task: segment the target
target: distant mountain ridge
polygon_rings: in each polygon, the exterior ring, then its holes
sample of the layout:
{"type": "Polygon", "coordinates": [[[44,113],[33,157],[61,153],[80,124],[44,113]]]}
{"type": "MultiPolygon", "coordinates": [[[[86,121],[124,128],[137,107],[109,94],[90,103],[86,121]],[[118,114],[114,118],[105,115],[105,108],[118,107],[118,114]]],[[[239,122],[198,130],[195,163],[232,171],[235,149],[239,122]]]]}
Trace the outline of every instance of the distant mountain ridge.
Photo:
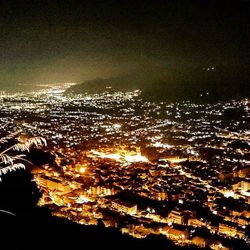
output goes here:
{"type": "Polygon", "coordinates": [[[125,75],[103,79],[102,78],[86,81],[83,83],[72,86],[64,93],[69,94],[82,94],[86,93],[91,94],[107,92],[126,91],[132,91],[138,89],[142,91],[141,97],[148,100],[161,101],[176,101],[180,100],[207,101],[225,100],[231,98],[239,98],[250,97],[250,78],[248,73],[242,70],[232,71],[234,69],[226,68],[217,69],[207,68],[202,69],[194,69],[184,72],[173,71],[167,75],[161,72],[140,71],[125,75]]]}

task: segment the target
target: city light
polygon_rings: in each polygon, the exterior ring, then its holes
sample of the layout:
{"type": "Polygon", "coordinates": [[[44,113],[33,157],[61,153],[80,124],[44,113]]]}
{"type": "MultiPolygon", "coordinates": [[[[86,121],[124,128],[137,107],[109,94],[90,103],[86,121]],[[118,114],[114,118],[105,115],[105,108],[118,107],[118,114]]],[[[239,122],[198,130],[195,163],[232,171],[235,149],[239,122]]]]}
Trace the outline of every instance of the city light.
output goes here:
{"type": "MultiPolygon", "coordinates": [[[[114,149],[115,152],[114,153],[106,152],[104,150],[104,152],[93,150],[90,151],[90,157],[94,157],[110,159],[126,164],[130,163],[143,162],[148,162],[148,159],[144,156],[142,156],[140,152],[131,151],[126,150],[122,149],[114,149]]],[[[108,151],[111,151],[113,149],[108,149],[108,151]]],[[[136,150],[138,151],[138,149],[136,150]]]]}
{"type": "MultiPolygon", "coordinates": [[[[36,183],[42,194],[37,205],[49,207],[55,216],[66,218],[85,225],[97,225],[100,220],[106,227],[114,227],[134,237],[143,238],[151,234],[161,234],[179,245],[197,245],[202,248],[205,242],[216,234],[228,239],[235,238],[247,243],[246,233],[249,216],[248,211],[250,183],[247,177],[250,172],[248,167],[249,163],[247,156],[250,137],[249,129],[241,129],[242,124],[224,119],[221,115],[229,109],[243,109],[246,115],[241,118],[245,122],[250,116],[249,109],[245,107],[249,102],[245,100],[233,101],[218,104],[166,103],[142,102],[139,98],[140,92],[117,92],[110,94],[98,94],[78,96],[63,96],[63,86],[58,86],[59,90],[55,88],[28,96],[18,95],[0,98],[2,106],[1,126],[3,130],[22,129],[36,138],[43,135],[49,143],[45,145],[55,161],[32,171],[36,183]],[[197,239],[192,233],[195,228],[208,228],[208,238],[197,239]],[[32,108],[28,111],[33,120],[26,119],[22,115],[28,105],[32,108]],[[114,107],[120,107],[112,115],[109,110],[114,107]],[[155,115],[161,111],[164,115],[160,118],[155,115]],[[245,212],[237,211],[243,205],[245,212]],[[143,207],[145,201],[151,201],[143,207]],[[146,225],[145,221],[150,222],[150,226],[146,225]],[[197,210],[197,204],[202,205],[197,210]],[[228,203],[233,209],[229,210],[228,203]],[[205,212],[202,216],[196,215],[205,212]],[[137,109],[141,110],[139,115],[137,109]],[[185,208],[188,204],[189,210],[185,208]]],[[[27,139],[25,134],[22,139],[27,139]]]]}
{"type": "Polygon", "coordinates": [[[79,171],[81,173],[85,173],[86,172],[86,168],[85,167],[81,167],[79,171]]]}

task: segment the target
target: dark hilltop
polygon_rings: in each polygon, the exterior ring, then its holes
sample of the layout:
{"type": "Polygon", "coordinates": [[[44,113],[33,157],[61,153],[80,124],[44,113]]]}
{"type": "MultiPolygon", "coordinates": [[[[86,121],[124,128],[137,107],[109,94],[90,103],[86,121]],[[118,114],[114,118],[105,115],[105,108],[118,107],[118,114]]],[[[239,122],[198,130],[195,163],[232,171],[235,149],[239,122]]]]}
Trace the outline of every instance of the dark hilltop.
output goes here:
{"type": "Polygon", "coordinates": [[[210,102],[249,97],[250,93],[249,83],[250,77],[249,72],[245,68],[236,69],[229,66],[203,66],[195,68],[190,68],[181,71],[173,70],[167,70],[162,67],[156,68],[150,68],[137,71],[131,73],[109,78],[100,78],[83,82],[83,83],[72,86],[66,91],[66,94],[85,94],[83,93],[93,94],[107,92],[129,91],[140,90],[142,91],[141,96],[144,99],[152,101],[180,101],[184,100],[201,101],[206,101],[210,102]]]}

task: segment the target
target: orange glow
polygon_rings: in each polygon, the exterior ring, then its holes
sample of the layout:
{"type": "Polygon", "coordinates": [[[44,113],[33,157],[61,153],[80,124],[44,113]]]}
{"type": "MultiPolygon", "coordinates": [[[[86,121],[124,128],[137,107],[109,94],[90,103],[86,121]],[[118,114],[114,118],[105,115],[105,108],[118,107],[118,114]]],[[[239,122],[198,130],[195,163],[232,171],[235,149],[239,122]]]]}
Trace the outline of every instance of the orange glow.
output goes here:
{"type": "Polygon", "coordinates": [[[106,152],[94,150],[91,150],[89,155],[88,156],[92,158],[96,158],[94,157],[101,158],[112,159],[118,162],[120,162],[124,164],[139,162],[149,162],[147,158],[141,154],[140,150],[137,148],[136,147],[136,151],[129,151],[124,149],[114,150],[116,152],[106,152]]]}
{"type": "Polygon", "coordinates": [[[85,173],[86,171],[86,167],[81,167],[79,171],[81,173],[85,173]]]}
{"type": "Polygon", "coordinates": [[[230,197],[234,197],[235,193],[232,191],[226,191],[224,194],[225,197],[228,198],[230,197]]]}
{"type": "Polygon", "coordinates": [[[137,155],[125,155],[125,157],[124,157],[126,162],[132,162],[130,163],[135,162],[148,162],[148,159],[144,156],[143,156],[139,153],[135,154],[137,155]]]}
{"type": "Polygon", "coordinates": [[[182,158],[173,157],[169,158],[166,158],[166,160],[172,163],[179,163],[187,160],[187,158],[182,158]]]}

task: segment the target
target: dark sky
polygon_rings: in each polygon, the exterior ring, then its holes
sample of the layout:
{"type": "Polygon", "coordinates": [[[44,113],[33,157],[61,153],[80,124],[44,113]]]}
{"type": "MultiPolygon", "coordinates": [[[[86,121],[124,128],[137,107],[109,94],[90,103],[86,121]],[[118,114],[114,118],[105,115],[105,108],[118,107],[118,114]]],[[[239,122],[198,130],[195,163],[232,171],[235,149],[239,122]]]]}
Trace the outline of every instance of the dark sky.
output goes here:
{"type": "Polygon", "coordinates": [[[249,22],[250,2],[246,0],[225,1],[215,0],[186,1],[176,0],[168,1],[126,0],[77,1],[71,0],[67,1],[11,0],[0,0],[0,23],[1,27],[0,42],[0,84],[18,83],[81,82],[88,79],[100,77],[108,77],[137,68],[141,65],[161,65],[161,67],[174,67],[178,68],[201,65],[223,65],[232,64],[240,67],[249,64],[250,50],[250,26],[249,22]]]}

